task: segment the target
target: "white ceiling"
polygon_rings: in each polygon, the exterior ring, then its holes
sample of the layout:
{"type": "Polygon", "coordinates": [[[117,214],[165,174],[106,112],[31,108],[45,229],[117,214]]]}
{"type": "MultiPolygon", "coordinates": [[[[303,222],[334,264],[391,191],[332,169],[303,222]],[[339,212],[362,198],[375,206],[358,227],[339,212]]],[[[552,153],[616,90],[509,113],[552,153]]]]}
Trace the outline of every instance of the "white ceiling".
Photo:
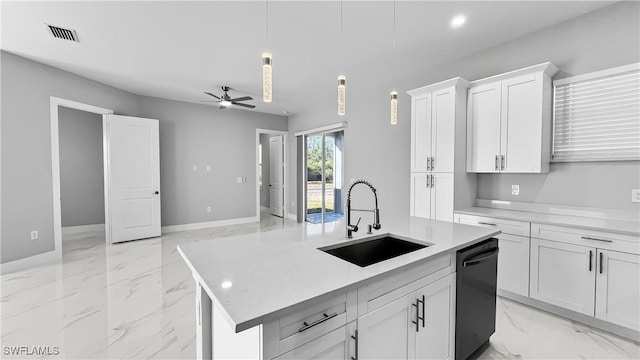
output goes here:
{"type": "Polygon", "coordinates": [[[388,77],[414,74],[427,67],[444,63],[505,42],[608,5],[611,1],[396,1],[396,54],[393,50],[393,1],[343,1],[343,36],[340,42],[340,1],[273,1],[269,3],[269,38],[266,37],[266,1],[228,1],[56,2],[2,2],[1,49],[43,63],[137,94],[186,101],[208,100],[203,91],[219,93],[219,86],[228,84],[233,90],[231,96],[254,96],[255,111],[280,114],[285,110],[295,114],[310,105],[319,92],[334,92],[339,73],[349,76],[355,73],[388,77]],[[274,101],[270,105],[261,102],[261,55],[266,49],[273,53],[274,101]],[[52,38],[44,28],[43,23],[76,29],[80,42],[76,43],[52,38]],[[467,24],[456,31],[449,27],[449,22],[455,14],[466,14],[467,24]],[[389,71],[388,64],[396,64],[396,70],[389,71]]]}

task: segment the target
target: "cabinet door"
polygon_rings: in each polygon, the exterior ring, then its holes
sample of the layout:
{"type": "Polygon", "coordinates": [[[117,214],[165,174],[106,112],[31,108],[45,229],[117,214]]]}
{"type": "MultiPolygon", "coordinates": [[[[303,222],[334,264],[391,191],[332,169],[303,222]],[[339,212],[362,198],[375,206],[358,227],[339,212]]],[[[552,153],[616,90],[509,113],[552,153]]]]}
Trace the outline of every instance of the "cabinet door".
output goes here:
{"type": "Polygon", "coordinates": [[[427,166],[427,158],[431,156],[431,98],[431,93],[415,96],[411,98],[412,105],[411,130],[411,172],[424,172],[428,171],[427,166]]]}
{"type": "Polygon", "coordinates": [[[431,219],[453,222],[453,204],[454,200],[453,173],[434,173],[431,181],[433,184],[431,188],[431,219]]]}
{"type": "Polygon", "coordinates": [[[540,172],[542,151],[542,74],[531,74],[506,80],[502,82],[501,150],[501,156],[504,156],[504,172],[520,172],[525,173],[540,172]]]}
{"type": "Polygon", "coordinates": [[[420,322],[419,331],[415,333],[416,339],[416,345],[415,359],[453,359],[454,350],[455,328],[455,274],[451,274],[417,291],[417,299],[425,298],[424,310],[418,309],[424,318],[424,323],[420,322]]]}
{"type": "Polygon", "coordinates": [[[355,323],[350,323],[332,331],[292,350],[278,357],[279,360],[292,359],[323,359],[338,360],[349,359],[352,354],[350,343],[354,341],[350,336],[355,334],[355,323]]]}
{"type": "Polygon", "coordinates": [[[490,173],[499,171],[496,167],[496,156],[500,156],[500,136],[501,114],[501,86],[500,82],[496,82],[469,89],[467,123],[467,172],[475,172],[490,173]]]}
{"type": "Polygon", "coordinates": [[[503,233],[497,236],[499,243],[497,285],[499,289],[509,291],[524,296],[529,296],[529,264],[530,258],[529,254],[530,244],[529,237],[517,236],[503,233]]]}
{"type": "Polygon", "coordinates": [[[596,277],[596,317],[608,321],[639,331],[640,327],[640,259],[638,255],[598,249],[598,271],[596,277]]]}
{"type": "Polygon", "coordinates": [[[416,298],[415,293],[411,293],[380,308],[368,313],[357,320],[358,336],[358,360],[371,359],[393,359],[397,360],[413,358],[415,354],[415,325],[411,322],[416,319],[416,309],[412,304],[416,298]]]}
{"type": "Polygon", "coordinates": [[[436,172],[454,172],[455,129],[455,103],[456,95],[455,88],[451,87],[443,90],[432,93],[431,142],[432,170],[436,172]]]}
{"type": "Polygon", "coordinates": [[[594,316],[595,291],[596,253],[595,248],[558,242],[532,238],[531,243],[530,294],[532,298],[550,303],[568,309],[589,315],[594,316]]]}
{"type": "Polygon", "coordinates": [[[431,188],[427,186],[427,181],[431,174],[423,173],[411,173],[410,210],[410,215],[412,216],[426,218],[431,218],[431,188]]]}

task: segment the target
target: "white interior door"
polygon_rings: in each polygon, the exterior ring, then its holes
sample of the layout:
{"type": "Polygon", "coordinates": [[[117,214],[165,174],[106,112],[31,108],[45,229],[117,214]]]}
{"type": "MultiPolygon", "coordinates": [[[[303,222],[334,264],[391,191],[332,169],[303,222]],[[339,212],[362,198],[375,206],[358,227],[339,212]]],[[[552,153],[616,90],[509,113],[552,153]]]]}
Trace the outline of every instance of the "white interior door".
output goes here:
{"type": "Polygon", "coordinates": [[[159,124],[158,120],[115,115],[106,115],[105,126],[105,135],[107,166],[106,177],[107,237],[111,243],[161,236],[160,203],[159,142],[159,124]]]}
{"type": "Polygon", "coordinates": [[[283,202],[284,204],[283,177],[283,148],[282,135],[278,135],[270,138],[270,182],[269,186],[270,196],[270,210],[273,215],[284,217],[284,209],[283,202]]]}

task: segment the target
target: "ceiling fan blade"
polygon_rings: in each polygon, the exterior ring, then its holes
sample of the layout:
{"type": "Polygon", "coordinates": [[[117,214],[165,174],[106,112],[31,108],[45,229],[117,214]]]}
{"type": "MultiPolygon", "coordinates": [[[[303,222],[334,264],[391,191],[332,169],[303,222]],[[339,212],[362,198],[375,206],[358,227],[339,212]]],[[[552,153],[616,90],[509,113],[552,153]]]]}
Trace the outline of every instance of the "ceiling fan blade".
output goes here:
{"type": "Polygon", "coordinates": [[[220,100],[220,97],[217,96],[209,92],[204,92],[204,93],[213,97],[219,100],[220,100]]]}
{"type": "Polygon", "coordinates": [[[228,100],[233,102],[240,101],[244,101],[253,100],[253,98],[249,96],[244,96],[246,97],[242,97],[228,100]]]}
{"type": "Polygon", "coordinates": [[[206,103],[219,103],[222,101],[220,100],[194,100],[195,102],[206,103]]]}
{"type": "Polygon", "coordinates": [[[248,104],[232,102],[233,105],[245,107],[250,108],[254,108],[257,106],[248,104]]]}

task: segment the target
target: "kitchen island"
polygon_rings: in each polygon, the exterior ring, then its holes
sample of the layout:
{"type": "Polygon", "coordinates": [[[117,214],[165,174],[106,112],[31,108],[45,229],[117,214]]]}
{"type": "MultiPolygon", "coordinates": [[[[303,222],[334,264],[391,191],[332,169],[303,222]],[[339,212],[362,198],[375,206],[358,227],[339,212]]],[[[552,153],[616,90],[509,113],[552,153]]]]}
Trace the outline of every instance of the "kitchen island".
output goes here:
{"type": "Polygon", "coordinates": [[[399,350],[406,349],[408,358],[416,357],[421,345],[418,336],[426,336],[437,343],[433,347],[446,358],[453,358],[455,294],[455,255],[456,251],[497,235],[497,230],[411,217],[385,223],[381,230],[367,236],[364,229],[354,234],[354,239],[346,239],[344,222],[325,224],[303,224],[294,228],[179,245],[178,250],[189,267],[196,282],[197,350],[199,358],[306,358],[310,357],[360,359],[394,350],[390,344],[400,344],[399,350]],[[429,246],[412,252],[362,268],[318,249],[388,235],[429,246]],[[376,327],[399,325],[398,339],[377,339],[376,327]]]}

